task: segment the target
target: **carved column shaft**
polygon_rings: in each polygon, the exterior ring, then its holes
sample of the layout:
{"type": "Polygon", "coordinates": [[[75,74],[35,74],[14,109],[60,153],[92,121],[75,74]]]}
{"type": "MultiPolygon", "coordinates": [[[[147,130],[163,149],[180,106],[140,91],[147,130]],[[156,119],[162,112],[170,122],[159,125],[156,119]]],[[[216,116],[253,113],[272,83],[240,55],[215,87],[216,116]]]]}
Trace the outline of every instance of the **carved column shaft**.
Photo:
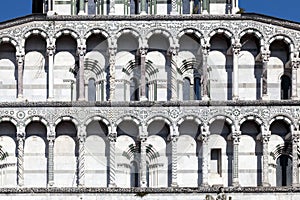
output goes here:
{"type": "Polygon", "coordinates": [[[115,60],[116,52],[116,48],[110,48],[109,51],[109,64],[110,66],[109,71],[110,77],[109,76],[110,91],[110,95],[109,99],[110,101],[114,101],[115,99],[115,90],[116,86],[115,81],[115,60]]]}
{"type": "Polygon", "coordinates": [[[294,61],[293,60],[291,65],[292,69],[292,96],[291,94],[292,99],[297,99],[298,96],[297,91],[297,73],[299,65],[299,61],[297,60],[294,61]]]}
{"type": "Polygon", "coordinates": [[[48,186],[53,186],[54,184],[54,138],[48,138],[48,161],[47,165],[48,169],[47,168],[48,174],[48,186]]]}
{"type": "Polygon", "coordinates": [[[262,77],[262,98],[263,100],[267,100],[268,98],[268,71],[267,66],[268,68],[268,63],[270,55],[270,52],[268,51],[266,51],[262,53],[262,62],[263,66],[262,77]]]}
{"type": "Polygon", "coordinates": [[[78,139],[79,145],[79,149],[78,166],[78,185],[82,187],[83,186],[85,185],[85,138],[86,140],[85,135],[80,135],[78,139]]]}
{"type": "Polygon", "coordinates": [[[147,164],[146,159],[147,155],[146,152],[147,142],[146,144],[147,138],[145,137],[141,138],[140,139],[141,145],[140,162],[140,187],[147,187],[147,164]]]}
{"type": "Polygon", "coordinates": [[[262,138],[263,152],[263,162],[262,179],[262,185],[265,187],[270,186],[269,181],[269,157],[268,146],[270,135],[268,134],[263,134],[262,138]]]}
{"type": "Polygon", "coordinates": [[[109,13],[111,15],[115,14],[115,0],[110,0],[110,5],[109,10],[110,8],[109,13]]]}
{"type": "Polygon", "coordinates": [[[208,87],[208,64],[207,60],[208,62],[209,49],[210,51],[209,46],[204,46],[202,49],[203,58],[202,73],[202,80],[201,84],[202,88],[202,100],[209,100],[208,87]]]}
{"type": "Polygon", "coordinates": [[[84,59],[86,51],[86,50],[85,46],[80,46],[79,48],[78,46],[79,63],[79,99],[77,99],[81,101],[85,100],[84,87],[84,59]]]}
{"type": "Polygon", "coordinates": [[[54,78],[53,74],[54,66],[54,58],[55,46],[51,45],[53,46],[49,46],[47,47],[48,59],[48,99],[53,99],[54,97],[54,78]]]}
{"type": "Polygon", "coordinates": [[[208,137],[210,133],[209,132],[209,127],[206,125],[205,125],[201,127],[201,132],[202,150],[202,155],[201,153],[202,161],[202,186],[206,187],[209,186],[208,182],[209,168],[208,170],[209,148],[208,143],[209,137],[208,137]]]}
{"type": "Polygon", "coordinates": [[[239,78],[238,80],[239,74],[238,72],[239,68],[239,63],[238,59],[241,48],[241,44],[239,43],[237,43],[233,45],[233,94],[232,99],[234,100],[238,100],[239,98],[239,78]]]}
{"type": "Polygon", "coordinates": [[[173,48],[170,53],[171,53],[171,99],[172,101],[176,101],[178,99],[177,96],[177,64],[178,50],[177,48],[173,48]]]}
{"type": "Polygon", "coordinates": [[[233,180],[232,181],[232,185],[235,187],[239,186],[239,165],[238,167],[239,148],[240,134],[239,132],[235,132],[233,136],[233,163],[232,176],[233,180]]]}
{"type": "Polygon", "coordinates": [[[172,136],[171,140],[172,146],[171,145],[172,153],[171,157],[172,159],[172,181],[171,186],[174,187],[178,187],[177,175],[178,165],[178,157],[177,150],[178,136],[176,135],[177,136],[172,136]]]}
{"type": "Polygon", "coordinates": [[[171,0],[171,13],[169,14],[174,14],[172,15],[177,14],[178,14],[177,4],[177,0],[171,0]]]}
{"type": "Polygon", "coordinates": [[[108,137],[109,141],[109,187],[116,187],[116,176],[115,178],[116,172],[116,145],[117,133],[110,133],[108,137]]]}
{"type": "Polygon", "coordinates": [[[293,155],[292,162],[292,171],[293,175],[292,180],[292,185],[295,186],[299,186],[299,178],[298,161],[298,144],[300,135],[299,135],[298,131],[296,131],[292,130],[297,133],[293,133],[292,136],[292,157],[293,155]]]}
{"type": "Polygon", "coordinates": [[[25,186],[24,185],[24,150],[25,132],[25,128],[22,126],[18,127],[16,128],[18,128],[17,133],[17,142],[18,140],[17,149],[17,182],[19,187],[25,186]]]}
{"type": "Polygon", "coordinates": [[[21,99],[23,98],[23,77],[24,61],[24,55],[20,54],[21,55],[17,55],[18,71],[18,80],[17,78],[18,85],[17,92],[18,94],[18,98],[21,99]]]}
{"type": "Polygon", "coordinates": [[[84,14],[85,12],[85,0],[79,0],[79,14],[84,14]]]}
{"type": "Polygon", "coordinates": [[[140,49],[140,54],[141,64],[140,68],[141,72],[141,75],[140,80],[141,78],[140,91],[141,96],[140,99],[141,101],[146,100],[147,100],[146,95],[146,68],[145,64],[146,66],[146,61],[147,49],[140,49]]]}

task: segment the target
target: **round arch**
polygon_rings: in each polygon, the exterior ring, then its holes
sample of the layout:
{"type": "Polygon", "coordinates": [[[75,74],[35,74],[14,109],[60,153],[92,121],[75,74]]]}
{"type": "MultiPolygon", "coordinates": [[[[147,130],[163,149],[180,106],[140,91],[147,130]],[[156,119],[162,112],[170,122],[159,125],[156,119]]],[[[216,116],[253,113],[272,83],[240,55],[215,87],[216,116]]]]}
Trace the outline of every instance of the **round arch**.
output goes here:
{"type": "Polygon", "coordinates": [[[185,34],[193,34],[200,39],[199,40],[199,41],[202,47],[203,46],[205,45],[205,40],[203,34],[203,33],[198,30],[191,27],[189,28],[187,28],[180,30],[178,34],[177,35],[177,40],[179,41],[181,37],[185,34]]]}
{"type": "Polygon", "coordinates": [[[209,34],[210,40],[214,35],[219,34],[223,34],[231,43],[232,45],[234,42],[234,34],[229,30],[222,28],[217,28],[219,29],[212,30],[209,34]]]}
{"type": "Polygon", "coordinates": [[[16,50],[17,53],[20,49],[19,49],[17,40],[16,40],[10,36],[2,36],[0,39],[0,45],[4,43],[8,43],[12,45],[16,50]]]}
{"type": "Polygon", "coordinates": [[[26,127],[32,122],[41,122],[46,128],[48,133],[50,130],[49,122],[44,118],[40,116],[31,116],[27,118],[24,120],[25,127],[26,127]]]}
{"type": "Polygon", "coordinates": [[[116,33],[116,40],[117,42],[119,38],[124,34],[130,34],[135,38],[138,40],[138,48],[141,48],[142,46],[142,37],[138,31],[132,28],[125,28],[127,29],[122,29],[116,33]]]}
{"type": "Polygon", "coordinates": [[[168,39],[170,47],[171,46],[175,44],[174,38],[173,40],[172,35],[168,30],[162,29],[153,29],[155,30],[151,30],[146,34],[145,41],[145,45],[148,46],[148,41],[152,36],[156,34],[160,34],[164,36],[167,40],[168,39]]]}
{"type": "Polygon", "coordinates": [[[57,119],[56,120],[54,124],[55,128],[60,122],[65,121],[72,121],[70,122],[74,123],[75,126],[78,131],[78,127],[79,123],[78,120],[71,116],[62,116],[57,119]]]}
{"type": "Polygon", "coordinates": [[[1,116],[0,119],[0,123],[3,122],[10,122],[17,127],[18,125],[18,121],[14,118],[10,116],[1,116]]]}
{"type": "Polygon", "coordinates": [[[247,34],[252,35],[253,35],[260,41],[260,45],[263,46],[265,42],[263,34],[258,30],[257,29],[249,28],[248,29],[242,30],[239,34],[239,38],[241,38],[245,35],[247,34]]]}
{"type": "Polygon", "coordinates": [[[281,35],[275,35],[270,38],[267,43],[270,46],[274,41],[279,40],[283,40],[285,44],[286,43],[289,47],[290,53],[294,51],[295,47],[295,45],[293,41],[289,36],[280,34],[281,35]]]}
{"type": "Polygon", "coordinates": [[[80,44],[80,38],[79,34],[75,31],[71,29],[64,29],[57,31],[54,36],[54,40],[53,43],[55,43],[57,39],[58,38],[63,35],[69,35],[74,39],[76,40],[77,46],[80,44]]]}
{"type": "Polygon", "coordinates": [[[104,123],[107,127],[110,133],[112,129],[111,128],[111,122],[106,118],[99,115],[95,116],[93,116],[89,118],[84,122],[84,126],[86,127],[93,121],[100,121],[104,123]]]}

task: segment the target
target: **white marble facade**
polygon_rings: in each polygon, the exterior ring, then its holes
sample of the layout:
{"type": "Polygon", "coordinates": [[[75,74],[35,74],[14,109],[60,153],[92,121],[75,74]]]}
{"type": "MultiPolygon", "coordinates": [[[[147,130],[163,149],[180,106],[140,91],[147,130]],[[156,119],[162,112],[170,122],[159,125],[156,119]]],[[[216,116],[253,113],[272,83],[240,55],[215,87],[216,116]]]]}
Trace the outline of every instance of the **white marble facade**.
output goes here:
{"type": "MultiPolygon", "coordinates": [[[[220,186],[237,188],[258,187],[299,186],[299,124],[300,120],[299,93],[299,55],[300,39],[299,24],[253,14],[235,14],[238,10],[237,0],[229,4],[222,1],[190,1],[187,6],[184,2],[172,1],[170,5],[163,2],[139,2],[133,16],[130,16],[133,0],[125,5],[118,1],[111,0],[109,5],[98,0],[93,6],[90,1],[48,1],[38,6],[46,15],[34,15],[0,24],[0,144],[9,156],[2,162],[3,166],[0,170],[0,187],[5,188],[51,188],[56,187],[139,188],[172,188],[220,186]],[[190,15],[190,11],[195,9],[195,5],[200,5],[198,14],[190,15]],[[95,13],[89,11],[93,8],[95,13]]],[[[237,192],[233,197],[240,198],[244,195],[237,192]]],[[[256,198],[254,192],[246,199],[256,198]]]]}

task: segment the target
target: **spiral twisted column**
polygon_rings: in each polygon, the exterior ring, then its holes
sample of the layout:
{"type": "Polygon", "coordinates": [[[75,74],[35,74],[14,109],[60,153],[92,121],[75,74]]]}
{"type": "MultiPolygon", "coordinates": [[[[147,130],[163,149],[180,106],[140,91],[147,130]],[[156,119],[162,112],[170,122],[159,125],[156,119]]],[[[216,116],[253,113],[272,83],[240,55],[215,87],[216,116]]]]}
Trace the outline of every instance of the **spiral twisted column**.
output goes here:
{"type": "Polygon", "coordinates": [[[78,138],[79,149],[78,162],[78,185],[79,187],[83,187],[85,184],[85,147],[86,135],[86,131],[85,126],[81,126],[79,130],[80,132],[78,138]]]}
{"type": "Polygon", "coordinates": [[[178,135],[173,135],[171,139],[172,147],[171,146],[172,152],[172,156],[171,154],[172,162],[172,181],[171,186],[174,187],[178,187],[177,171],[178,169],[178,156],[177,147],[178,139],[178,135]]]}
{"type": "Polygon", "coordinates": [[[171,56],[171,99],[172,101],[176,101],[178,99],[177,96],[177,63],[178,53],[179,49],[174,47],[175,48],[171,48],[170,52],[171,56]]]}
{"type": "Polygon", "coordinates": [[[85,96],[84,92],[85,88],[84,87],[84,60],[86,52],[86,46],[84,45],[82,45],[78,47],[77,51],[79,58],[79,95],[78,100],[82,101],[85,100],[85,96]]]}
{"type": "Polygon", "coordinates": [[[23,75],[24,61],[25,55],[22,53],[20,53],[16,55],[18,66],[18,75],[17,82],[18,88],[17,86],[18,99],[21,100],[23,99],[23,75]]]}
{"type": "Polygon", "coordinates": [[[292,185],[296,187],[297,186],[299,186],[299,177],[298,160],[298,145],[300,136],[299,131],[295,130],[292,130],[292,157],[293,155],[292,162],[292,175],[293,173],[292,180],[292,185]]]}
{"type": "Polygon", "coordinates": [[[241,135],[240,131],[235,131],[233,134],[232,138],[233,140],[233,162],[232,180],[232,184],[234,187],[238,187],[239,185],[239,167],[238,163],[239,153],[239,149],[240,135],[241,135]]]}
{"type": "Polygon", "coordinates": [[[109,80],[110,92],[109,99],[110,101],[114,101],[115,99],[115,94],[116,82],[115,67],[116,59],[116,55],[117,49],[115,48],[109,48],[109,76],[110,74],[109,80]]]}
{"type": "Polygon", "coordinates": [[[25,186],[24,185],[24,150],[25,132],[25,128],[23,125],[19,125],[17,128],[17,142],[18,140],[17,149],[17,182],[19,187],[25,186]]]}
{"type": "Polygon", "coordinates": [[[108,135],[109,143],[109,187],[116,187],[116,145],[117,133],[115,132],[113,132],[108,135]]]}
{"type": "Polygon", "coordinates": [[[267,69],[270,56],[270,51],[265,49],[262,53],[262,62],[263,66],[262,77],[262,99],[265,100],[269,100],[268,91],[268,69],[267,69]]]}
{"type": "Polygon", "coordinates": [[[140,138],[141,149],[140,152],[141,152],[140,155],[140,187],[147,187],[147,164],[146,159],[147,153],[146,155],[147,141],[147,137],[143,137],[145,136],[141,137],[140,138]]]}

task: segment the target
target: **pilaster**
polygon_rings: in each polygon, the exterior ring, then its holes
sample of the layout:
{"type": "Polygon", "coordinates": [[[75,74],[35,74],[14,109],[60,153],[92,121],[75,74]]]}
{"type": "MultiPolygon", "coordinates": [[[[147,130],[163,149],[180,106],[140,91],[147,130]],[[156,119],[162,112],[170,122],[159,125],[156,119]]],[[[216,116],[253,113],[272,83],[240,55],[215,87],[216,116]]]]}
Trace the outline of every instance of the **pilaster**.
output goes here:
{"type": "Polygon", "coordinates": [[[17,163],[17,183],[19,187],[25,186],[24,185],[24,151],[25,133],[25,127],[23,124],[19,124],[17,127],[17,163]]]}

